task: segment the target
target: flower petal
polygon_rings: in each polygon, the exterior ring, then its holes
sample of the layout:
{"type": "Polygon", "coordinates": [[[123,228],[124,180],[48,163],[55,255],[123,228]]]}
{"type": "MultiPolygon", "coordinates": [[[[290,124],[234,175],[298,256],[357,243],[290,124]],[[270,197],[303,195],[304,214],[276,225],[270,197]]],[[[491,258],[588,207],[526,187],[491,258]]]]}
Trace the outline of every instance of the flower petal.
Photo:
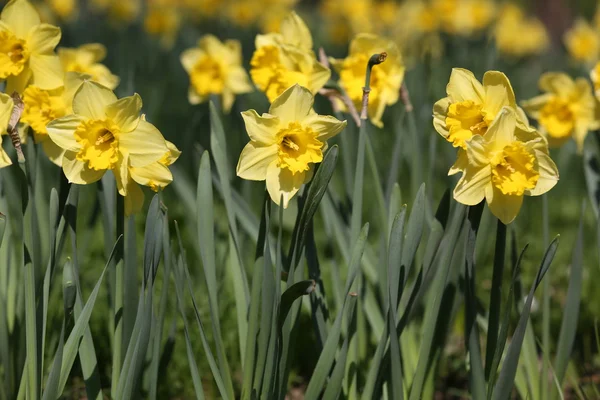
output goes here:
{"type": "Polygon", "coordinates": [[[121,132],[132,132],[137,126],[140,119],[140,113],[142,106],[142,98],[136,93],[132,96],[125,97],[105,107],[106,116],[119,126],[121,132]]]}
{"type": "Polygon", "coordinates": [[[565,73],[547,72],[542,75],[539,80],[539,86],[541,90],[547,92],[555,94],[566,97],[575,89],[575,85],[573,80],[567,75],[565,73]]]}
{"type": "Polygon", "coordinates": [[[47,125],[47,131],[51,140],[60,147],[68,151],[77,152],[82,148],[75,138],[74,133],[77,128],[84,119],[83,117],[73,114],[54,120],[47,125]]]}
{"type": "Polygon", "coordinates": [[[514,141],[516,125],[516,114],[515,110],[509,107],[503,107],[491,124],[484,136],[485,140],[495,149],[502,148],[514,141]]]}
{"type": "Polygon", "coordinates": [[[130,168],[131,178],[140,185],[149,186],[154,190],[161,189],[169,185],[173,181],[173,177],[168,167],[160,163],[156,162],[144,167],[136,168],[130,168]]]}
{"type": "Polygon", "coordinates": [[[282,169],[278,168],[276,162],[272,162],[267,171],[266,182],[267,190],[274,203],[286,209],[290,200],[298,191],[305,181],[306,173],[302,172],[294,174],[287,169],[282,169]],[[283,198],[283,205],[280,204],[280,199],[283,198]]]}
{"type": "Polygon", "coordinates": [[[511,85],[505,74],[497,71],[489,71],[484,74],[483,83],[485,94],[484,105],[484,109],[489,119],[493,119],[504,106],[516,107],[515,96],[511,85]]]}
{"type": "Polygon", "coordinates": [[[507,225],[513,221],[519,213],[523,200],[523,196],[509,195],[505,195],[493,185],[489,185],[486,189],[486,200],[492,214],[498,218],[503,224],[507,225]]]}
{"type": "Polygon", "coordinates": [[[310,127],[316,133],[319,140],[323,142],[340,133],[347,125],[347,120],[341,121],[332,116],[328,116],[312,113],[302,121],[302,124],[310,127]]]}
{"type": "Polygon", "coordinates": [[[455,102],[470,100],[478,104],[482,103],[484,96],[484,89],[480,82],[476,79],[471,71],[460,68],[453,68],[451,74],[446,90],[449,97],[455,102]]]}
{"type": "Polygon", "coordinates": [[[310,91],[314,94],[318,92],[327,82],[331,76],[331,70],[315,60],[313,60],[312,71],[309,77],[309,81],[308,83],[310,91]]]}
{"type": "Polygon", "coordinates": [[[456,162],[453,164],[448,173],[449,176],[454,175],[457,173],[462,172],[468,167],[469,163],[468,157],[466,152],[463,148],[458,148],[457,157],[456,162]]]}
{"type": "Polygon", "coordinates": [[[44,23],[36,26],[29,32],[27,43],[28,44],[28,48],[32,54],[52,54],[55,48],[61,40],[61,31],[59,27],[44,23]]]}
{"type": "Polygon", "coordinates": [[[30,83],[32,75],[32,70],[29,68],[25,68],[19,75],[15,76],[12,75],[7,78],[5,92],[8,93],[18,92],[19,94],[23,94],[24,91],[28,84],[30,83]]]}
{"type": "Polygon", "coordinates": [[[197,62],[200,57],[204,54],[203,50],[197,48],[193,48],[183,51],[180,57],[180,60],[186,72],[190,72],[193,68],[197,62]]]}
{"type": "Polygon", "coordinates": [[[447,128],[446,121],[448,109],[452,101],[449,97],[445,97],[436,102],[433,107],[433,125],[436,130],[442,137],[447,138],[449,132],[447,128]]]}
{"type": "Polygon", "coordinates": [[[255,110],[251,109],[243,112],[241,114],[243,118],[248,135],[252,141],[268,146],[275,143],[280,122],[279,118],[275,116],[266,113],[261,116],[259,116],[255,110]]]}
{"type": "Polygon", "coordinates": [[[309,113],[312,108],[314,101],[314,97],[308,89],[297,84],[295,84],[284,91],[281,95],[274,99],[268,113],[274,115],[280,118],[282,122],[291,122],[303,120],[309,113]]]}
{"type": "Polygon", "coordinates": [[[74,113],[92,119],[103,119],[107,116],[105,111],[107,106],[114,103],[118,100],[114,93],[109,89],[96,82],[90,81],[84,81],[75,94],[73,101],[73,109],[74,113]]]}
{"type": "Polygon", "coordinates": [[[277,160],[278,146],[274,144],[269,146],[260,146],[253,142],[249,142],[243,149],[238,162],[236,170],[237,175],[243,179],[260,181],[261,180],[265,180],[267,174],[267,170],[270,164],[277,160]]]}
{"type": "Polygon", "coordinates": [[[4,93],[0,93],[0,134],[4,134],[7,130],[11,115],[14,107],[14,103],[10,95],[4,93]]]}
{"type": "Polygon", "coordinates": [[[539,119],[540,113],[542,109],[546,104],[548,102],[556,95],[548,93],[547,94],[543,94],[521,102],[521,105],[530,116],[536,119],[539,119]]]}
{"type": "Polygon", "coordinates": [[[535,150],[538,166],[539,177],[535,188],[529,191],[527,195],[536,196],[546,193],[556,185],[559,179],[559,173],[556,165],[549,155],[539,150],[535,150]]]}
{"type": "Polygon", "coordinates": [[[312,51],[313,43],[310,31],[302,19],[293,11],[285,17],[281,23],[281,29],[280,29],[283,39],[286,44],[289,44],[308,52],[312,51]]]}
{"type": "Polygon", "coordinates": [[[66,150],[62,148],[49,139],[47,139],[42,141],[42,147],[44,151],[52,163],[53,162],[56,166],[62,167],[63,158],[66,150]]]}
{"type": "Polygon", "coordinates": [[[128,182],[130,181],[129,172],[129,154],[122,152],[118,152],[118,158],[116,163],[112,169],[113,174],[114,174],[118,191],[122,196],[127,196],[128,182]]]}
{"type": "Polygon", "coordinates": [[[128,216],[140,212],[144,204],[144,194],[140,186],[130,179],[127,186],[127,196],[124,197],[125,215],[128,216]]]}
{"type": "Polygon", "coordinates": [[[484,199],[486,187],[490,185],[491,181],[491,170],[489,165],[481,168],[467,168],[458,182],[453,192],[454,199],[460,203],[467,205],[475,205],[479,203],[484,199]]]}
{"type": "Polygon", "coordinates": [[[32,54],[29,60],[29,64],[32,74],[32,79],[30,83],[44,90],[50,90],[55,89],[63,85],[64,72],[58,56],[54,55],[40,54],[32,54]]]}
{"type": "Polygon", "coordinates": [[[40,23],[40,19],[38,13],[31,3],[25,0],[12,0],[6,5],[2,11],[0,18],[3,22],[7,24],[16,35],[18,37],[23,39],[27,37],[29,30],[40,23]]]}
{"type": "Polygon", "coordinates": [[[81,184],[89,184],[98,181],[104,174],[107,170],[95,170],[88,168],[87,163],[82,161],[77,160],[76,155],[77,153],[71,151],[67,151],[64,156],[62,165],[64,173],[70,183],[81,184]]]}
{"type": "Polygon", "coordinates": [[[130,132],[120,134],[118,138],[120,148],[129,154],[129,159],[131,167],[141,167],[157,161],[163,157],[169,150],[167,146],[164,138],[158,129],[150,123],[141,119],[136,129],[130,132]]]}

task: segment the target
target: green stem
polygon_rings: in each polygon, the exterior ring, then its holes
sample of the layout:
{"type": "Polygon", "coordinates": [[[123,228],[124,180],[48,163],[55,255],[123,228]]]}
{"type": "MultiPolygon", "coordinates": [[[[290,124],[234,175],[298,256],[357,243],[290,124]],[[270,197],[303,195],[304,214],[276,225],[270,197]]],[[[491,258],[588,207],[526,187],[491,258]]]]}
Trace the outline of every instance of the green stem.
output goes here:
{"type": "MultiPolygon", "coordinates": [[[[541,388],[541,398],[545,399],[548,398],[549,392],[549,385],[548,374],[550,359],[550,274],[550,270],[548,270],[546,279],[544,279],[543,286],[542,317],[542,349],[543,353],[542,366],[542,379],[540,380],[541,388]]],[[[542,196],[542,216],[543,238],[543,244],[545,249],[549,244],[549,225],[548,204],[547,193],[542,196]]]]}
{"type": "MultiPolygon", "coordinates": [[[[124,241],[120,240],[117,246],[113,260],[116,265],[115,270],[115,284],[113,297],[114,299],[114,328],[112,374],[111,393],[116,393],[119,386],[119,380],[121,373],[122,363],[125,349],[123,347],[123,314],[124,292],[124,263],[123,259],[124,253],[124,241]]],[[[116,238],[120,237],[124,232],[124,222],[125,218],[124,211],[124,198],[119,194],[117,194],[116,210],[116,238]]]]}
{"type": "Polygon", "coordinates": [[[502,286],[502,279],[505,261],[506,237],[506,226],[498,219],[493,269],[492,284],[490,292],[490,306],[488,323],[487,342],[486,354],[485,373],[486,380],[489,380],[493,360],[497,345],[501,308],[502,286]]]}

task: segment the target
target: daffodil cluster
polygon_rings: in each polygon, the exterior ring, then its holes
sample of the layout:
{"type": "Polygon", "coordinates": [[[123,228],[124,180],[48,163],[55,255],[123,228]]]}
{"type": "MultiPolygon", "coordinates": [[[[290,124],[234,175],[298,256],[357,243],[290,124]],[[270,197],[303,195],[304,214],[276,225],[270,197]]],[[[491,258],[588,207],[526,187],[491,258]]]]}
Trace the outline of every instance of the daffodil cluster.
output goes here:
{"type": "Polygon", "coordinates": [[[310,90],[296,84],[286,90],[272,102],[268,113],[260,115],[254,110],[244,111],[242,115],[250,141],[243,149],[237,167],[237,175],[243,179],[259,181],[266,181],[266,188],[273,202],[286,208],[293,197],[303,185],[311,180],[314,172],[314,166],[322,161],[327,145],[327,140],[341,132],[346,125],[346,121],[340,121],[333,117],[316,114],[313,109],[314,98],[310,90]],[[283,198],[283,204],[279,203],[283,198]]]}
{"type": "Polygon", "coordinates": [[[317,60],[312,48],[313,44],[311,33],[304,22],[296,13],[292,12],[282,21],[280,33],[271,33],[257,36],[255,41],[256,49],[250,62],[251,67],[250,72],[252,79],[259,90],[263,91],[271,102],[294,84],[298,84],[308,89],[314,94],[321,89],[330,77],[330,70],[319,62],[317,60]]]}
{"type": "Polygon", "coordinates": [[[548,152],[547,141],[536,129],[530,126],[523,111],[517,106],[513,90],[507,77],[501,72],[489,71],[484,75],[483,84],[479,82],[470,71],[462,69],[453,69],[447,88],[447,97],[440,100],[434,105],[434,126],[438,133],[454,146],[458,148],[457,158],[448,175],[462,173],[453,193],[455,199],[462,204],[476,205],[485,199],[491,211],[502,223],[507,224],[513,221],[521,208],[524,195],[533,196],[541,195],[551,189],[558,181],[558,171],[548,152]]]}

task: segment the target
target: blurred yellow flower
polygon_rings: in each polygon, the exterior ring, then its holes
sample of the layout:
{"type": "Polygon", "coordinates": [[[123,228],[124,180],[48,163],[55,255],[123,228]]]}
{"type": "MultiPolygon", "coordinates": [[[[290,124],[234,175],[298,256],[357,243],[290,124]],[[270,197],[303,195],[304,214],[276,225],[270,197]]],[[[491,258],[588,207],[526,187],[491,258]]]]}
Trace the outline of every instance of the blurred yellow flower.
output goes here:
{"type": "Polygon", "coordinates": [[[41,89],[37,86],[31,85],[26,88],[23,94],[24,109],[21,118],[21,122],[29,125],[34,132],[34,136],[36,143],[41,143],[44,150],[52,162],[61,167],[65,150],[58,146],[49,138],[46,126],[51,122],[56,119],[72,113],[72,103],[75,93],[84,80],[89,77],[74,72],[70,72],[65,75],[65,82],[64,86],[50,91],[41,89]]]}
{"type": "Polygon", "coordinates": [[[172,5],[156,5],[152,4],[148,6],[144,21],[144,27],[146,32],[152,35],[159,36],[161,45],[165,48],[168,48],[172,47],[178,34],[181,22],[181,13],[179,9],[172,5]]]}
{"type": "Polygon", "coordinates": [[[365,84],[366,70],[369,59],[373,54],[387,52],[386,61],[372,69],[370,86],[371,90],[369,97],[368,114],[372,123],[379,127],[383,126],[381,120],[386,106],[393,105],[398,101],[405,70],[402,58],[396,45],[388,39],[372,34],[358,34],[350,44],[349,56],[342,60],[330,59],[332,65],[339,75],[339,83],[360,111],[362,103],[363,88],[365,84]]]}
{"type": "MultiPolygon", "coordinates": [[[[0,93],[0,135],[4,136],[8,134],[7,130],[11,115],[13,110],[14,104],[12,98],[8,95],[4,93],[0,93]]],[[[3,168],[13,164],[7,153],[3,149],[1,145],[1,138],[0,140],[0,168],[3,168]]]]}
{"type": "Polygon", "coordinates": [[[461,171],[462,175],[453,192],[454,199],[465,205],[475,205],[486,199],[491,212],[504,224],[508,224],[514,220],[520,210],[524,195],[537,196],[547,192],[558,182],[559,176],[556,166],[548,154],[547,144],[543,137],[533,129],[527,129],[518,123],[516,111],[510,107],[503,107],[484,134],[473,136],[464,152],[459,152],[459,158],[453,168],[461,171]]]}
{"type": "Polygon", "coordinates": [[[78,5],[76,0],[46,0],[46,2],[50,7],[54,14],[58,16],[62,20],[71,20],[77,15],[78,9],[78,5]]]}
{"type": "Polygon", "coordinates": [[[434,119],[433,121],[436,131],[455,147],[466,149],[469,141],[475,136],[480,136],[485,134],[492,122],[503,107],[507,106],[517,111],[518,120],[522,125],[527,126],[526,118],[517,107],[513,90],[509,80],[503,73],[496,71],[489,71],[484,74],[483,85],[477,80],[471,71],[459,68],[453,68],[446,90],[448,96],[436,102],[433,108],[434,119]]]}
{"type": "Polygon", "coordinates": [[[223,108],[226,113],[231,109],[236,95],[251,92],[253,89],[249,82],[248,76],[242,65],[241,44],[236,40],[228,40],[223,43],[213,35],[205,35],[198,41],[198,47],[186,50],[181,55],[180,59],[183,66],[190,77],[190,87],[188,93],[188,98],[191,104],[197,104],[208,101],[210,95],[221,95],[223,108]]]}
{"type": "Polygon", "coordinates": [[[233,22],[240,27],[248,27],[257,21],[264,11],[264,9],[257,6],[256,0],[237,0],[231,1],[225,7],[226,16],[233,22]]]}
{"type": "Polygon", "coordinates": [[[298,84],[309,89],[314,95],[326,83],[330,76],[330,70],[318,62],[312,48],[313,44],[310,32],[305,24],[297,14],[293,12],[282,21],[280,33],[274,33],[256,36],[256,49],[250,62],[251,67],[250,74],[257,87],[266,94],[271,102],[285,90],[294,84],[298,84]]]}
{"type": "Polygon", "coordinates": [[[524,108],[530,116],[538,120],[540,127],[540,132],[547,137],[550,146],[560,146],[573,136],[579,151],[582,151],[585,138],[588,132],[598,128],[599,124],[595,115],[595,101],[590,83],[585,78],[578,78],[574,80],[564,73],[549,72],[542,75],[539,81],[539,87],[545,93],[522,103],[524,108]]]}
{"type": "Polygon", "coordinates": [[[11,0],[3,9],[0,18],[0,81],[6,80],[6,90],[9,94],[15,91],[21,93],[29,83],[44,89],[53,89],[62,85],[63,74],[60,61],[53,51],[62,36],[59,28],[48,24],[41,23],[39,16],[34,7],[27,0],[11,0]]]}
{"type": "Polygon", "coordinates": [[[498,20],[494,29],[494,35],[498,51],[503,54],[518,58],[539,54],[548,48],[549,44],[549,38],[545,26],[537,18],[525,16],[520,8],[514,4],[507,3],[501,10],[498,20]]]}
{"type": "Polygon", "coordinates": [[[580,18],[575,23],[573,27],[565,33],[564,40],[566,47],[571,57],[576,61],[590,64],[598,60],[600,53],[600,36],[597,30],[592,27],[586,20],[580,18]]]}
{"type": "Polygon", "coordinates": [[[440,28],[447,33],[464,36],[469,36],[488,27],[493,20],[496,12],[494,2],[487,0],[432,0],[432,7],[441,20],[440,28]]]}
{"type": "Polygon", "coordinates": [[[408,65],[427,56],[437,59],[441,57],[442,53],[442,41],[439,33],[440,17],[429,3],[417,0],[415,1],[405,1],[400,7],[399,13],[402,17],[404,22],[401,24],[396,24],[393,30],[393,34],[399,46],[403,58],[408,65]]]}
{"type": "Polygon", "coordinates": [[[594,93],[597,99],[600,100],[600,62],[597,62],[594,67],[590,72],[590,77],[592,81],[593,85],[594,93]]]}
{"type": "Polygon", "coordinates": [[[113,75],[109,69],[100,62],[106,57],[106,49],[102,44],[96,43],[89,44],[85,44],[77,48],[59,48],[58,53],[65,72],[76,72],[89,75],[91,79],[112,90],[116,88],[119,83],[119,77],[113,75]]]}
{"type": "Polygon", "coordinates": [[[318,115],[312,110],[314,99],[309,89],[294,84],[272,102],[269,112],[259,116],[254,109],[242,113],[250,141],[243,149],[237,167],[237,175],[243,179],[261,181],[266,179],[266,186],[272,200],[279,205],[281,196],[283,196],[283,208],[287,207],[290,200],[297,192],[301,186],[312,178],[314,164],[319,163],[323,160],[323,153],[327,145],[326,141],[343,130],[347,121],[340,121],[333,117],[318,115]]]}
{"type": "Polygon", "coordinates": [[[85,81],[76,92],[72,102],[73,113],[52,121],[47,127],[48,134],[53,142],[65,150],[62,165],[63,171],[70,182],[78,184],[88,184],[99,180],[107,170],[111,170],[115,176],[118,190],[121,195],[126,196],[130,174],[129,167],[145,167],[160,160],[169,150],[165,140],[157,128],[140,117],[142,102],[140,96],[136,94],[118,100],[111,90],[93,81],[85,81]]]}
{"type": "Polygon", "coordinates": [[[141,11],[142,5],[140,0],[90,0],[91,8],[97,11],[106,11],[108,15],[117,26],[121,26],[123,23],[127,24],[131,23],[137,19],[141,11]]]}

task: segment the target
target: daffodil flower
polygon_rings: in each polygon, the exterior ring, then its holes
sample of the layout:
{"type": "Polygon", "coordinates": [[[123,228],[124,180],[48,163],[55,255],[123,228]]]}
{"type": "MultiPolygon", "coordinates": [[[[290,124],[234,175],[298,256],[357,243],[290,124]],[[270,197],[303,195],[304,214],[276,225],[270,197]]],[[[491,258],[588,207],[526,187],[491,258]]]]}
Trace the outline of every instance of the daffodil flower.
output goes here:
{"type": "MultiPolygon", "coordinates": [[[[14,102],[10,96],[4,93],[0,93],[0,135],[6,136],[8,127],[14,106],[14,102]]],[[[1,139],[0,142],[0,168],[6,167],[12,164],[11,160],[7,154],[3,149],[1,145],[1,139]]]]}
{"type": "Polygon", "coordinates": [[[28,84],[32,84],[44,89],[55,89],[63,84],[63,71],[58,56],[54,54],[54,50],[61,38],[61,32],[59,28],[48,24],[42,23],[35,8],[26,0],[11,0],[4,8],[0,16],[0,80],[6,80],[6,90],[9,94],[15,91],[22,93],[28,84]]]}
{"type": "Polygon", "coordinates": [[[600,35],[597,30],[593,27],[583,18],[578,18],[573,27],[564,34],[564,42],[570,56],[576,61],[588,64],[597,60],[600,54],[600,35]]]}
{"type": "Polygon", "coordinates": [[[88,75],[95,81],[112,90],[113,90],[119,85],[119,77],[112,74],[110,70],[100,62],[106,58],[106,49],[102,44],[96,43],[90,43],[74,48],[64,48],[62,47],[58,49],[58,54],[65,72],[76,72],[88,75]]]}
{"type": "Polygon", "coordinates": [[[524,126],[528,125],[526,117],[516,104],[514,92],[508,79],[503,73],[496,71],[489,71],[484,74],[483,85],[476,79],[471,71],[465,69],[453,68],[446,90],[448,96],[435,103],[433,109],[434,118],[433,122],[436,131],[455,147],[466,149],[467,143],[472,137],[485,134],[488,128],[503,106],[514,108],[518,113],[518,119],[524,126]]]}
{"type": "Polygon", "coordinates": [[[564,73],[556,73],[550,72],[544,74],[540,77],[539,86],[545,93],[522,103],[523,107],[530,116],[538,120],[540,128],[540,132],[546,136],[551,147],[560,146],[573,136],[579,151],[583,150],[584,141],[588,131],[598,129],[599,123],[595,115],[595,101],[590,83],[584,78],[572,79],[564,73]]]}
{"type": "Polygon", "coordinates": [[[301,186],[312,178],[314,164],[321,162],[327,145],[326,141],[343,130],[347,121],[340,121],[333,117],[318,115],[312,110],[314,98],[309,89],[294,84],[273,101],[268,114],[258,115],[253,109],[242,113],[247,132],[251,140],[243,149],[237,167],[237,175],[243,179],[259,181],[266,180],[266,186],[272,200],[279,205],[281,196],[283,196],[283,207],[286,208],[291,198],[297,193],[301,186]]]}
{"type": "Polygon", "coordinates": [[[48,134],[53,142],[66,151],[63,158],[62,168],[70,183],[87,184],[97,181],[109,170],[113,171],[119,192],[122,196],[127,196],[127,185],[130,176],[129,167],[145,167],[161,159],[169,150],[165,140],[157,128],[140,116],[142,101],[138,94],[118,99],[111,90],[93,81],[85,81],[76,92],[72,104],[73,113],[53,121],[47,127],[48,134]]]}
{"type": "Polygon", "coordinates": [[[498,50],[503,54],[517,58],[540,54],[549,47],[550,40],[546,28],[540,20],[534,17],[526,16],[521,8],[513,3],[505,3],[502,8],[493,32],[498,50]]]}
{"type": "Polygon", "coordinates": [[[372,34],[359,34],[351,41],[349,55],[343,60],[330,59],[332,65],[339,75],[339,83],[359,110],[361,106],[363,93],[363,88],[365,84],[366,70],[369,58],[376,53],[387,53],[386,61],[372,69],[370,85],[371,92],[369,96],[368,113],[370,119],[373,124],[379,127],[383,126],[381,121],[385,108],[396,103],[399,98],[401,86],[404,78],[405,68],[399,51],[394,42],[372,34]]]}
{"type": "Polygon", "coordinates": [[[50,160],[58,166],[62,166],[62,160],[65,150],[58,146],[48,137],[47,126],[49,123],[56,119],[72,113],[72,103],[75,93],[84,80],[90,77],[73,72],[69,72],[65,76],[64,86],[58,88],[53,90],[45,90],[33,85],[28,86],[25,90],[23,94],[24,109],[21,118],[21,122],[30,126],[33,130],[36,143],[41,143],[44,150],[50,160]]]}
{"type": "Polygon", "coordinates": [[[188,93],[188,98],[191,104],[197,104],[208,101],[210,95],[221,95],[223,108],[227,112],[231,109],[236,95],[251,92],[253,89],[249,82],[248,76],[242,65],[241,44],[235,40],[228,40],[223,43],[213,35],[206,35],[198,41],[198,47],[184,51],[181,56],[181,63],[190,77],[190,87],[188,93]]]}
{"type": "Polygon", "coordinates": [[[313,43],[311,34],[303,21],[296,13],[292,12],[281,22],[281,32],[257,36],[255,41],[256,49],[250,62],[251,67],[250,74],[257,87],[264,92],[271,102],[285,90],[294,84],[298,84],[309,89],[314,95],[323,87],[330,77],[331,71],[326,67],[318,62],[312,48],[313,43]]]}
{"type": "Polygon", "coordinates": [[[492,213],[504,224],[508,224],[514,220],[520,210],[524,195],[537,196],[547,192],[558,182],[559,176],[556,166],[548,154],[547,144],[544,138],[533,129],[524,127],[518,123],[517,113],[512,107],[503,107],[484,134],[473,136],[469,142],[465,152],[461,152],[453,170],[458,170],[463,173],[454,190],[453,195],[458,202],[467,205],[475,205],[485,199],[492,213]]]}

